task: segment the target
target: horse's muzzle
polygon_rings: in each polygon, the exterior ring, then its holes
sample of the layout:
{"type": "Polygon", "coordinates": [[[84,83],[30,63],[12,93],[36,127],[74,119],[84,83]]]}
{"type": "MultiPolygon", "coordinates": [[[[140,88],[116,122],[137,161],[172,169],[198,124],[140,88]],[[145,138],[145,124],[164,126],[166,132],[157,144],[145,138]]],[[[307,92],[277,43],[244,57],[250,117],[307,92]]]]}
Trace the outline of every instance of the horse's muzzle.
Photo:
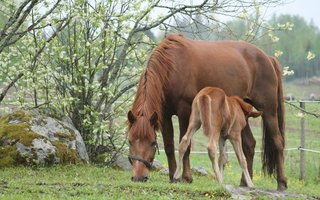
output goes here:
{"type": "Polygon", "coordinates": [[[131,177],[131,181],[136,182],[147,182],[148,178],[147,176],[143,177],[139,178],[141,177],[131,177]]]}

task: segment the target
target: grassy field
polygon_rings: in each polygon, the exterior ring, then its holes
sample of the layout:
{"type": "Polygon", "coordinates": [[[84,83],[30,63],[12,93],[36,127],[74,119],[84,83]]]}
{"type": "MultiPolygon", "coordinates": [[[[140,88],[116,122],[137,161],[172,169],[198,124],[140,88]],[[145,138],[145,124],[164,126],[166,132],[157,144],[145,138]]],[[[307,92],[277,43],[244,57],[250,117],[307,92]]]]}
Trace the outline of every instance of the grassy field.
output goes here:
{"type": "MultiPolygon", "coordinates": [[[[203,176],[195,175],[193,184],[188,184],[184,183],[174,184],[168,183],[168,177],[158,172],[152,172],[150,180],[146,183],[134,183],[130,181],[131,173],[110,168],[101,168],[89,165],[87,166],[57,166],[50,168],[37,168],[35,169],[22,167],[10,168],[1,171],[0,182],[0,199],[5,200],[35,200],[39,199],[43,200],[50,199],[84,199],[88,200],[99,199],[230,199],[230,194],[225,190],[210,176],[203,176]]],[[[318,190],[320,185],[310,184],[307,182],[289,178],[289,192],[306,194],[309,198],[320,199],[320,195],[318,190]]],[[[254,180],[257,188],[273,188],[276,184],[273,179],[263,177],[262,175],[256,173],[254,180]]],[[[226,182],[237,185],[240,177],[229,165],[226,170],[226,182]]],[[[261,196],[254,199],[269,199],[261,196]]]]}
{"type": "MultiPolygon", "coordinates": [[[[111,168],[101,168],[89,165],[87,166],[57,166],[49,168],[34,168],[36,169],[21,167],[11,168],[7,168],[1,171],[0,182],[0,199],[4,200],[13,199],[11,200],[62,199],[159,199],[230,199],[230,194],[225,190],[214,180],[213,176],[204,176],[194,175],[194,182],[190,184],[183,183],[175,184],[168,183],[168,176],[155,171],[151,172],[150,180],[146,183],[134,183],[130,181],[131,173],[111,168]]],[[[300,181],[294,178],[289,178],[289,187],[288,192],[293,193],[307,194],[310,199],[319,199],[320,195],[319,190],[320,184],[316,184],[305,181],[300,181]]],[[[254,180],[256,188],[274,188],[276,184],[274,179],[266,177],[259,173],[255,172],[254,180]]],[[[240,178],[240,173],[231,165],[227,166],[225,174],[225,183],[237,185],[240,178]]],[[[260,196],[255,199],[267,199],[266,197],[260,196]]]]}
{"type": "MultiPolygon", "coordinates": [[[[50,168],[29,168],[21,167],[1,169],[0,176],[0,199],[69,199],[207,199],[211,198],[216,199],[230,199],[230,194],[221,186],[215,181],[212,168],[207,154],[191,154],[191,167],[203,167],[208,170],[211,176],[202,176],[194,174],[194,182],[191,184],[170,184],[168,181],[168,176],[156,171],[151,172],[149,181],[146,183],[133,183],[130,181],[131,173],[111,168],[100,168],[92,165],[84,166],[57,166],[50,168]]],[[[285,165],[286,174],[288,179],[288,192],[308,195],[309,199],[320,199],[320,154],[309,152],[305,152],[306,160],[305,180],[299,181],[299,161],[300,151],[297,150],[300,144],[300,118],[297,110],[286,105],[287,109],[286,122],[287,126],[286,139],[286,148],[291,150],[285,151],[286,160],[285,165]]],[[[319,119],[311,116],[306,116],[305,120],[306,138],[306,148],[316,150],[320,150],[320,136],[319,119]]],[[[257,151],[254,162],[254,175],[253,180],[256,188],[271,190],[275,190],[277,185],[276,180],[272,177],[266,177],[261,170],[261,160],[260,153],[257,151]]],[[[233,185],[239,185],[241,174],[241,170],[233,153],[229,154],[229,162],[226,167],[224,175],[226,184],[233,185]]],[[[199,130],[194,137],[194,151],[201,151],[206,152],[206,144],[207,140],[199,130]]],[[[250,122],[254,125],[252,129],[257,141],[256,151],[261,150],[261,140],[262,134],[259,119],[250,122]]],[[[167,167],[165,153],[162,152],[155,158],[162,162],[164,167],[167,167]]],[[[319,104],[309,104],[308,107],[313,110],[319,110],[319,104]]],[[[268,197],[261,196],[253,198],[260,199],[268,199],[268,197]]],[[[228,142],[228,152],[233,150],[228,142]]],[[[175,118],[175,129],[177,129],[177,124],[175,118]]],[[[163,149],[161,143],[159,148],[163,149]]]]}
{"type": "Polygon", "coordinates": [[[152,178],[147,183],[134,183],[130,181],[131,173],[109,168],[100,168],[93,166],[57,166],[50,168],[39,168],[35,169],[19,167],[17,168],[8,168],[1,171],[0,182],[0,199],[5,200],[10,199],[14,200],[59,199],[84,199],[88,200],[93,199],[95,200],[100,199],[199,199],[207,197],[224,198],[228,198],[229,194],[220,186],[216,184],[207,177],[197,177],[193,184],[170,184],[166,175],[163,175],[157,172],[152,173],[152,178]]]}
{"type": "MultiPolygon", "coordinates": [[[[65,199],[183,199],[230,199],[230,194],[221,186],[215,181],[210,161],[207,154],[191,154],[190,158],[192,167],[202,167],[208,170],[211,176],[202,176],[195,174],[193,176],[194,180],[193,184],[178,183],[180,184],[170,184],[168,180],[168,176],[156,171],[151,172],[149,181],[146,183],[133,183],[130,181],[131,173],[111,168],[103,168],[92,165],[64,166],[57,166],[49,168],[29,168],[25,167],[5,168],[0,170],[0,199],[8,200],[65,199]]],[[[300,152],[298,148],[300,145],[300,132],[301,115],[297,109],[287,104],[286,105],[286,137],[285,166],[286,175],[288,179],[288,192],[308,195],[309,199],[320,199],[320,153],[305,152],[305,180],[299,180],[300,172],[300,152]]],[[[254,161],[254,175],[253,180],[256,188],[271,190],[275,190],[277,185],[275,178],[264,176],[261,170],[261,158],[260,154],[262,137],[262,132],[260,126],[260,119],[249,120],[257,143],[256,149],[257,151],[254,161]]],[[[320,151],[320,119],[309,115],[304,115],[306,137],[305,148],[313,150],[320,151]]],[[[241,170],[234,154],[230,152],[229,157],[229,162],[225,169],[224,178],[225,184],[239,185],[241,174],[241,170]]],[[[197,151],[206,152],[207,140],[203,135],[201,129],[194,135],[193,146],[193,151],[197,151]]],[[[311,112],[320,113],[320,103],[312,103],[306,105],[306,109],[311,112]]],[[[156,155],[156,159],[163,163],[163,167],[167,167],[167,163],[165,153],[161,151],[160,155],[156,155]]],[[[297,92],[290,85],[284,89],[289,92],[293,91],[295,95],[302,94],[297,92]]],[[[161,134],[159,134],[160,149],[163,149],[161,134]]],[[[175,117],[175,132],[177,133],[178,125],[175,117]]],[[[259,196],[254,199],[267,199],[269,197],[259,196]]],[[[234,151],[228,141],[228,151],[234,151]]]]}

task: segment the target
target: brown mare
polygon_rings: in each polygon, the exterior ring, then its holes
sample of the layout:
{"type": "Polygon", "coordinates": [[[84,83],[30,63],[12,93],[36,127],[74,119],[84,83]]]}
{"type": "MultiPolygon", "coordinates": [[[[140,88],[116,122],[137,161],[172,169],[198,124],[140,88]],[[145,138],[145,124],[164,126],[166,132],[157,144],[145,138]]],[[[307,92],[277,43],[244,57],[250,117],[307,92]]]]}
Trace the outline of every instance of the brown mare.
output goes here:
{"type": "Polygon", "coordinates": [[[225,143],[226,139],[229,139],[232,144],[241,167],[248,187],[254,187],[253,183],[248,171],[246,159],[242,149],[241,134],[242,129],[246,126],[248,117],[258,117],[263,113],[253,111],[253,107],[237,96],[228,97],[222,89],[213,87],[206,87],[199,92],[194,99],[192,105],[192,109],[189,121],[189,125],[186,134],[183,136],[179,145],[179,158],[177,168],[174,176],[174,180],[180,180],[180,173],[183,157],[189,145],[190,145],[192,136],[202,125],[204,133],[209,138],[208,147],[208,153],[217,179],[219,183],[223,183],[223,172],[224,166],[227,161],[224,151],[225,143]],[[217,158],[217,148],[219,144],[219,165],[217,158]]]}
{"type": "MultiPolygon", "coordinates": [[[[133,181],[146,181],[156,150],[156,131],[160,129],[162,133],[165,151],[167,156],[170,180],[172,181],[176,166],[172,119],[172,115],[177,115],[179,120],[180,140],[185,135],[188,125],[192,102],[197,93],[206,86],[212,86],[222,88],[228,96],[235,95],[245,99],[257,109],[263,112],[263,142],[264,152],[262,158],[264,172],[277,175],[278,190],[283,190],[287,188],[287,184],[284,169],[284,110],[282,84],[282,76],[279,64],[276,59],[270,57],[258,48],[245,42],[225,41],[218,42],[196,41],[188,39],[180,35],[168,35],[153,51],[148,61],[146,69],[141,76],[132,109],[128,113],[128,138],[130,145],[130,153],[129,158],[133,166],[133,181]]],[[[247,160],[249,173],[251,177],[254,152],[256,142],[248,125],[243,129],[242,140],[243,150],[247,160]]],[[[182,177],[183,181],[192,182],[189,159],[190,146],[183,159],[183,172],[182,177]]],[[[245,187],[246,183],[242,175],[241,185],[245,187]]]]}

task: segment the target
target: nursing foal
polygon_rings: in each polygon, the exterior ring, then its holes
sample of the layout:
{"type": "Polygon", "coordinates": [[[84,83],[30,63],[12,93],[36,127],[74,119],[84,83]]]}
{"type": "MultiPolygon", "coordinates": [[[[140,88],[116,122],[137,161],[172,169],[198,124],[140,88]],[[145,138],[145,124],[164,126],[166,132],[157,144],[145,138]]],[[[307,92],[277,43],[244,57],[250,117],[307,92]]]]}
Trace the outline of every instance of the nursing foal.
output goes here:
{"type": "Polygon", "coordinates": [[[248,117],[258,117],[263,113],[253,111],[253,107],[245,102],[240,98],[236,96],[228,97],[222,89],[213,87],[206,87],[199,92],[194,99],[192,105],[192,110],[189,121],[189,125],[186,133],[179,144],[179,161],[174,177],[175,180],[179,180],[183,157],[191,141],[191,138],[194,132],[198,130],[202,123],[204,134],[209,137],[208,152],[216,177],[219,183],[223,183],[223,167],[227,160],[224,153],[224,147],[226,139],[229,139],[233,146],[245,177],[248,187],[253,187],[253,183],[248,172],[246,159],[242,149],[241,130],[245,127],[248,117]],[[219,166],[217,159],[217,145],[219,139],[219,152],[220,150],[219,166]]]}

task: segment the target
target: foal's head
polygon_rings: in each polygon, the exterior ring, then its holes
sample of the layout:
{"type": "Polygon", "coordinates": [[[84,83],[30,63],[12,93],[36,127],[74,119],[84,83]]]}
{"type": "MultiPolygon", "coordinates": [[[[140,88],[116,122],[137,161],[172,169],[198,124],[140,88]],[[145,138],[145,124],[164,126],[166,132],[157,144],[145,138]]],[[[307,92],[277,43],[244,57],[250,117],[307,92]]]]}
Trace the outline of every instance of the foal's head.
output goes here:
{"type": "Polygon", "coordinates": [[[128,138],[129,143],[130,147],[129,152],[129,157],[128,155],[129,160],[132,165],[132,169],[133,175],[131,179],[133,182],[140,181],[145,182],[148,178],[148,174],[152,166],[153,161],[155,156],[155,153],[158,148],[156,138],[156,131],[158,128],[158,118],[156,113],[154,113],[149,117],[143,113],[142,113],[137,116],[133,114],[130,110],[128,113],[128,124],[129,122],[128,131],[129,131],[128,138]]]}

